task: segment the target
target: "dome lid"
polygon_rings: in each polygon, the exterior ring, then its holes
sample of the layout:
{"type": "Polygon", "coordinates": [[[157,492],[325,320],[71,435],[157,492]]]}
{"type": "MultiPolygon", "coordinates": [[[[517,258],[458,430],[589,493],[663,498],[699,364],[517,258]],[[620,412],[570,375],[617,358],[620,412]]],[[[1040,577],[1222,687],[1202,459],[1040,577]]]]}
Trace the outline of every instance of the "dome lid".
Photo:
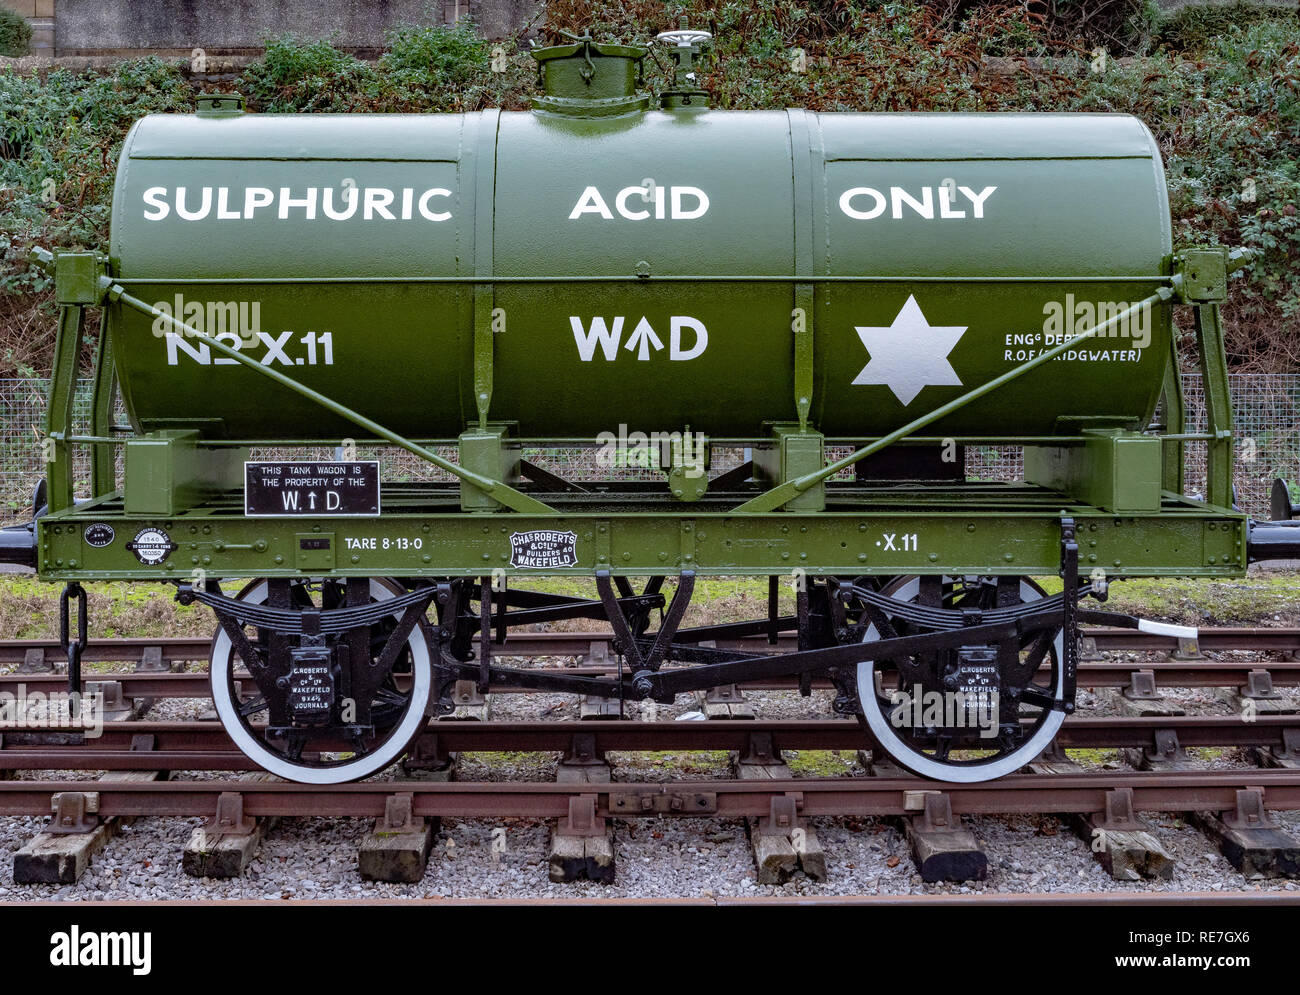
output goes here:
{"type": "Polygon", "coordinates": [[[636,91],[640,76],[641,63],[648,51],[642,47],[597,43],[588,35],[570,36],[574,43],[535,49],[531,53],[539,65],[539,78],[545,96],[533,98],[534,109],[573,116],[605,116],[631,113],[649,107],[649,97],[636,91]]]}

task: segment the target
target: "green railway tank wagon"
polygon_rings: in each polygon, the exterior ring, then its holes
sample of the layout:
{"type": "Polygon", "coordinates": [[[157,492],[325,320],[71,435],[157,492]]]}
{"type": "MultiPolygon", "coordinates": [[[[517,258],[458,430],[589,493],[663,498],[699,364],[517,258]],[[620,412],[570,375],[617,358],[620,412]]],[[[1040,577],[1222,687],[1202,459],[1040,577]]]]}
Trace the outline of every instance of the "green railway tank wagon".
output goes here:
{"type": "Polygon", "coordinates": [[[117,170],[110,253],[39,254],[56,279],[61,320],[49,419],[50,460],[40,516],[0,535],[5,558],[33,561],[44,579],[69,583],[65,612],[86,579],[165,581],[218,612],[213,688],[226,727],[254,760],[293,779],[325,782],[367,776],[398,757],[458,679],[657,700],[761,672],[829,675],[845,711],[911,770],[971,781],[1015,770],[1044,747],[1074,701],[1075,625],[1116,576],[1241,576],[1249,558],[1295,553],[1286,526],[1251,523],[1231,506],[1231,417],[1218,312],[1231,274],[1250,254],[1173,247],[1160,152],[1140,120],[1116,114],[884,114],[716,111],[694,81],[705,33],[665,33],[677,78],[655,101],[637,88],[645,50],[582,38],[535,52],[543,89],[532,111],[436,115],[250,115],[234,95],[203,96],[194,115],[147,116],[130,131],[117,170]],[[511,626],[579,617],[608,619],[628,669],[618,680],[531,676],[491,662],[511,626]],[[564,480],[522,457],[525,445],[586,445],[625,429],[701,440],[665,448],[661,483],[592,486],[564,480]],[[400,446],[453,475],[454,484],[381,482],[377,463],[248,461],[252,446],[337,445],[346,438],[400,446]],[[679,626],[697,575],[767,575],[769,616],[722,628],[679,626]],[[1172,312],[1179,304],[1193,308],[1211,423],[1201,435],[1184,432],[1172,312]],[[104,307],[92,432],[73,435],[69,408],[84,310],[104,307]],[[876,660],[891,662],[908,688],[966,696],[947,726],[899,720],[898,693],[877,686],[876,660]],[[1008,485],[965,480],[960,449],[974,443],[1024,446],[1025,481],[1008,485]],[[799,653],[762,659],[704,645],[721,632],[798,630],[799,653]],[[539,594],[525,586],[537,574],[596,577],[600,600],[539,594]],[[1197,439],[1210,449],[1206,494],[1184,493],[1181,447],[1197,439]],[[70,447],[91,447],[93,495],[73,501],[70,447]],[[724,444],[753,452],[739,468],[711,474],[708,453],[724,444]],[[797,615],[776,614],[779,578],[798,581],[797,615]],[[261,695],[241,703],[232,677],[242,659],[261,695]],[[1028,576],[1061,573],[1065,593],[1047,599],[1028,576]],[[1001,713],[978,731],[961,727],[975,703],[1001,713]],[[114,386],[124,399],[130,430],[109,424],[114,386]],[[236,599],[223,594],[216,578],[249,580],[236,599]]]}

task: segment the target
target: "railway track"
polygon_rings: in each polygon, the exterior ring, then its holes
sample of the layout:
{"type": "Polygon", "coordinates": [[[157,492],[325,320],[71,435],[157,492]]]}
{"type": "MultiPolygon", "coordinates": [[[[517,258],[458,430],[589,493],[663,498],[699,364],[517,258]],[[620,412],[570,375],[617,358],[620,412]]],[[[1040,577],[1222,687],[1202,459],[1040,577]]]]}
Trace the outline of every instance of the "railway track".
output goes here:
{"type": "MultiPolygon", "coordinates": [[[[1209,813],[1220,834],[1237,831],[1278,832],[1271,813],[1300,810],[1300,714],[1219,715],[1071,715],[1056,738],[1058,749],[1129,748],[1152,761],[1153,770],[1080,771],[1059,752],[1050,763],[995,781],[962,785],[923,780],[883,765],[870,777],[796,778],[783,763],[788,751],[855,751],[865,744],[858,722],[841,719],[742,719],[698,721],[558,720],[546,721],[430,721],[418,744],[425,773],[464,753],[537,752],[560,755],[556,782],[425,780],[407,770],[392,779],[326,787],[248,779],[253,766],[216,722],[110,721],[97,737],[71,730],[6,727],[0,740],[0,769],[13,773],[0,782],[0,816],[54,816],[41,846],[73,849],[107,826],[140,817],[203,817],[208,839],[245,839],[281,818],[309,816],[375,819],[379,839],[423,840],[439,818],[557,820],[553,839],[584,847],[610,833],[614,821],[677,816],[746,821],[760,868],[775,824],[802,832],[812,818],[861,817],[901,821],[914,847],[925,880],[955,880],[974,875],[971,852],[960,846],[962,817],[1066,814],[1094,834],[1100,828],[1122,842],[1107,842],[1102,862],[1131,851],[1142,812],[1209,813]],[[617,754],[650,751],[730,751],[740,777],[644,782],[610,777],[617,754]],[[1224,770],[1179,769],[1186,747],[1251,747],[1262,766],[1224,770]],[[98,780],[68,780],[48,771],[104,771],[98,780]]],[[[1088,630],[1079,684],[1096,688],[1129,688],[1140,671],[1167,687],[1240,687],[1263,675],[1278,687],[1300,686],[1300,629],[1216,629],[1203,632],[1197,644],[1130,630],[1088,630]],[[1100,652],[1149,653],[1142,659],[1103,659],[1100,652]],[[1249,655],[1209,660],[1203,654],[1249,651],[1249,655]]],[[[137,665],[135,670],[86,675],[120,683],[126,698],[207,698],[207,673],[173,668],[206,661],[208,639],[106,639],[89,644],[84,660],[137,665]]],[[[610,633],[546,632],[511,637],[508,654],[574,672],[609,673],[610,633]]],[[[21,672],[0,675],[0,691],[61,691],[65,677],[51,670],[65,659],[57,645],[45,640],[0,641],[0,664],[19,664],[21,672]]],[[[1288,844],[1274,840],[1269,866],[1296,872],[1288,844]]],[[[741,686],[753,690],[793,689],[793,681],[771,679],[741,686]]],[[[759,650],[769,644],[762,636],[719,644],[759,650]]],[[[983,904],[1017,903],[1024,897],[981,893],[983,904]]],[[[909,902],[916,896],[861,896],[862,903],[909,902]]],[[[588,858],[572,876],[595,876],[588,858]]],[[[1104,903],[1116,900],[1104,893],[1081,901],[1104,903]]]]}
{"type": "MultiPolygon", "coordinates": [[[[1217,628],[1202,630],[1194,644],[1171,636],[1128,629],[1084,629],[1079,685],[1096,688],[1124,688],[1132,685],[1135,671],[1148,670],[1161,685],[1169,687],[1230,687],[1245,683],[1252,671],[1266,671],[1273,686],[1300,687],[1300,660],[1290,658],[1300,653],[1300,628],[1217,628]],[[1104,659],[1097,654],[1124,651],[1173,654],[1163,659],[1135,661],[1104,659]],[[1283,659],[1204,659],[1205,652],[1281,653],[1283,659]]],[[[155,698],[207,698],[207,674],[201,671],[171,672],[177,666],[207,662],[210,640],[200,637],[98,639],[90,643],[83,654],[83,664],[134,663],[140,670],[103,674],[87,673],[87,680],[101,678],[119,682],[125,695],[155,698]]],[[[0,640],[0,666],[19,666],[20,672],[0,674],[0,693],[20,686],[45,693],[64,689],[64,680],[53,670],[66,662],[66,655],[56,641],[35,639],[0,640]]],[[[497,658],[580,658],[601,661],[611,658],[612,633],[539,632],[511,635],[507,650],[496,649],[497,658]]],[[[773,646],[764,636],[718,641],[718,648],[730,649],[789,651],[795,646],[790,634],[783,634],[773,646]]],[[[743,683],[740,690],[780,690],[798,687],[795,678],[779,677],[743,683]]],[[[565,673],[595,675],[616,673],[614,665],[566,666],[565,673]]],[[[492,693],[517,693],[518,687],[491,688],[492,693]]],[[[814,680],[813,688],[830,688],[829,682],[814,680]]]]}
{"type": "MultiPolygon", "coordinates": [[[[745,755],[756,751],[856,750],[865,746],[864,734],[856,721],[840,719],[750,719],[695,721],[558,720],[550,721],[431,721],[425,733],[439,754],[493,752],[545,752],[592,755],[614,752],[663,751],[730,751],[745,755]]],[[[104,722],[102,734],[89,736],[73,730],[5,729],[0,756],[0,768],[12,770],[252,770],[257,768],[238,750],[218,722],[104,722]]],[[[1153,716],[1075,716],[1068,718],[1057,737],[1057,745],[1066,749],[1134,748],[1158,751],[1175,739],[1179,747],[1253,747],[1283,753],[1300,733],[1300,715],[1258,715],[1249,723],[1236,716],[1157,715],[1153,716]]]]}
{"type": "Polygon", "coordinates": [[[1235,809],[1240,791],[1259,789],[1265,811],[1300,810],[1300,770],[1244,770],[1236,771],[1117,771],[1013,775],[996,781],[948,785],[914,777],[671,780],[667,782],[531,782],[371,781],[342,785],[308,785],[276,781],[218,780],[98,781],[0,781],[0,816],[47,815],[57,795],[93,795],[94,814],[102,818],[155,816],[212,816],[224,797],[240,796],[244,817],[309,816],[384,818],[391,797],[409,796],[412,817],[569,819],[574,800],[592,799],[595,818],[715,817],[732,819],[770,817],[775,802],[793,798],[799,817],[905,817],[923,810],[926,796],[942,792],[956,815],[1082,813],[1105,814],[1118,793],[1129,796],[1133,812],[1186,812],[1235,809]]]}
{"type": "MultiPolygon", "coordinates": [[[[92,642],[83,655],[84,660],[139,660],[144,650],[156,646],[166,661],[206,659],[210,638],[185,636],[99,639],[92,642]]],[[[1200,629],[1196,642],[1201,652],[1243,650],[1300,653],[1300,627],[1216,627],[1200,629]]],[[[561,656],[586,655],[594,644],[608,647],[614,638],[611,631],[547,631],[510,634],[510,655],[531,656],[552,655],[561,656]]],[[[1179,651],[1196,652],[1175,636],[1124,628],[1085,627],[1080,630],[1085,650],[1179,651]]],[[[32,650],[43,651],[50,661],[67,661],[55,640],[29,638],[0,640],[0,665],[21,663],[32,650]]],[[[796,644],[793,633],[784,632],[773,645],[763,635],[715,640],[718,648],[757,650],[769,645],[786,653],[796,644]]]]}

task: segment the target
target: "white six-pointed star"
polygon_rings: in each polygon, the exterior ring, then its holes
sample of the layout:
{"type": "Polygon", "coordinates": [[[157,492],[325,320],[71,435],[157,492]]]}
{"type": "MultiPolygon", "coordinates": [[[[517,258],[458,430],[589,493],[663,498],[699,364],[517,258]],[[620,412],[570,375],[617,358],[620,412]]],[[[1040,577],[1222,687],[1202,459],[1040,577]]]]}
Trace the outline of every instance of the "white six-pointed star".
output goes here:
{"type": "Polygon", "coordinates": [[[930,326],[912,294],[907,300],[890,326],[856,326],[856,330],[871,359],[852,382],[856,385],[883,385],[888,387],[905,407],[909,405],[926,385],[958,386],[963,385],[947,357],[969,326],[930,326]]]}

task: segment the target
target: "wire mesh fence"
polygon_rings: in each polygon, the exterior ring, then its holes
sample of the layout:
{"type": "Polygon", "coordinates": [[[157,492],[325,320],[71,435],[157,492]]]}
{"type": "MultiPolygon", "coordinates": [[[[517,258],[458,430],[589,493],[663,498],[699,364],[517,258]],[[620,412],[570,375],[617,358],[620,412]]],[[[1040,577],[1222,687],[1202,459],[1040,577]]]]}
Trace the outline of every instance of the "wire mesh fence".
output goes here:
{"type": "MultiPolygon", "coordinates": [[[[1257,518],[1269,518],[1269,499],[1272,482],[1277,476],[1294,484],[1300,476],[1300,375],[1280,374],[1260,375],[1231,373],[1228,384],[1233,398],[1236,457],[1234,479],[1238,508],[1257,518]]],[[[994,446],[967,448],[966,469],[968,478],[986,480],[1017,480],[1023,477],[1023,459],[1020,447],[994,446]]],[[[1192,496],[1204,496],[1207,454],[1205,442],[1189,442],[1184,445],[1184,490],[1192,496]]],[[[1187,416],[1185,432],[1194,433],[1206,431],[1205,395],[1199,375],[1184,375],[1183,387],[1187,416]]]]}
{"type": "MultiPolygon", "coordinates": [[[[1255,517],[1267,517],[1271,484],[1276,476],[1293,482],[1300,478],[1300,375],[1233,375],[1229,377],[1234,404],[1237,450],[1235,484],[1239,508],[1255,517]]],[[[43,471],[42,428],[48,382],[40,379],[0,379],[0,506],[6,519],[16,518],[30,506],[31,495],[43,471]]],[[[615,465],[591,448],[525,449],[524,457],[551,473],[580,482],[607,480],[663,480],[663,472],[651,466],[615,465]]],[[[358,447],[357,459],[380,459],[383,478],[389,481],[451,481],[451,475],[395,447],[358,447]]],[[[967,447],[965,468],[969,478],[984,480],[1020,480],[1024,464],[1019,447],[967,447]]],[[[1193,442],[1185,445],[1186,492],[1202,494],[1205,482],[1206,444],[1193,442]]],[[[1187,432],[1205,430],[1204,394],[1199,376],[1186,375],[1183,384],[1188,413],[1187,432]]],[[[253,451],[252,458],[338,459],[334,448],[253,451]]],[[[81,382],[75,396],[75,431],[89,431],[90,381],[81,382]]],[[[709,473],[713,476],[742,462],[747,456],[741,449],[715,449],[709,473]]],[[[74,468],[79,494],[88,491],[90,475],[88,447],[74,447],[74,468]]],[[[454,463],[456,449],[443,446],[438,453],[454,463]]],[[[849,449],[827,452],[830,460],[846,455],[849,449]]],[[[125,413],[119,410],[115,421],[125,422],[125,413]]],[[[852,470],[838,476],[852,479],[852,470]]]]}

